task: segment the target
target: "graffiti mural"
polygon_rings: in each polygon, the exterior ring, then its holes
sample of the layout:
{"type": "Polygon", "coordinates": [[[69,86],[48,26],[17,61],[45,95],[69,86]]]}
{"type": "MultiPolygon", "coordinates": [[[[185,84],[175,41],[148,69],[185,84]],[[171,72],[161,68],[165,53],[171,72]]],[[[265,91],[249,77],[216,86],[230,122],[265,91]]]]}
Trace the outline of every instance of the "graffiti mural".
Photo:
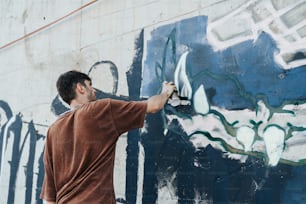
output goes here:
{"type": "MultiPolygon", "coordinates": [[[[118,203],[243,203],[306,203],[305,188],[306,172],[306,89],[302,82],[306,76],[305,17],[305,1],[272,1],[246,1],[228,13],[209,21],[210,16],[202,15],[184,19],[162,26],[155,25],[151,31],[148,27],[141,31],[135,41],[135,52],[133,60],[126,74],[128,89],[128,95],[118,95],[119,69],[114,61],[102,59],[86,69],[88,74],[98,82],[108,83],[106,87],[95,86],[98,99],[109,98],[124,100],[142,100],[160,92],[162,81],[174,81],[178,89],[164,109],[158,113],[147,115],[145,128],[127,132],[126,160],[125,173],[125,178],[120,178],[125,184],[125,197],[117,196],[118,203]],[[104,77],[105,72],[110,72],[111,79],[107,81],[104,77]]],[[[45,137],[38,129],[47,130],[48,126],[24,121],[21,113],[15,114],[8,103],[0,99],[0,167],[1,203],[44,203],[39,198],[44,172],[42,160],[45,137]]],[[[52,96],[51,111],[56,117],[69,109],[58,96],[52,96]]]]}
{"type": "Polygon", "coordinates": [[[22,120],[22,114],[13,115],[11,108],[5,101],[0,101],[1,115],[0,150],[0,174],[1,184],[6,184],[4,189],[1,189],[3,203],[15,203],[21,201],[15,198],[22,198],[23,203],[31,203],[35,200],[35,203],[43,203],[39,198],[40,188],[42,185],[42,180],[44,173],[42,157],[43,155],[44,140],[45,136],[38,134],[33,121],[27,123],[22,120]]]}
{"type": "MultiPolygon", "coordinates": [[[[142,90],[142,96],[150,96],[158,92],[162,81],[174,81],[178,89],[178,94],[159,116],[148,117],[148,129],[143,138],[143,143],[146,155],[143,199],[143,203],[154,203],[162,200],[161,196],[168,195],[179,203],[209,202],[240,203],[285,203],[297,199],[301,203],[304,197],[293,198],[297,189],[305,188],[298,178],[305,178],[304,174],[306,159],[305,143],[306,139],[305,111],[306,89],[302,85],[306,75],[306,68],[305,57],[292,57],[290,68],[282,66],[276,59],[275,55],[280,52],[277,43],[269,33],[262,31],[254,38],[232,44],[225,48],[217,49],[209,42],[207,35],[207,16],[199,16],[160,27],[150,32],[146,46],[147,54],[144,58],[144,64],[142,90]]],[[[299,50],[291,56],[302,56],[299,50]]]]}
{"type": "MultiPolygon", "coordinates": [[[[46,131],[48,127],[40,124],[36,124],[32,121],[28,122],[23,121],[22,113],[14,115],[9,105],[4,101],[0,100],[0,125],[1,129],[0,134],[0,182],[5,184],[1,190],[2,196],[2,202],[9,204],[22,202],[26,204],[33,203],[44,203],[39,197],[44,175],[43,160],[43,156],[45,136],[38,133],[36,126],[42,126],[46,131]]],[[[112,77],[110,90],[106,91],[95,87],[97,99],[109,98],[123,100],[140,100],[140,94],[142,66],[141,67],[143,40],[143,32],[141,32],[135,43],[136,53],[130,68],[126,74],[128,83],[129,96],[117,95],[118,79],[118,68],[114,62],[108,60],[104,60],[96,62],[90,67],[87,73],[95,82],[101,81],[108,70],[112,77]]],[[[127,145],[126,150],[127,154],[126,161],[126,177],[121,180],[126,182],[125,194],[125,198],[120,197],[116,198],[118,203],[136,203],[137,193],[138,171],[139,140],[140,134],[139,130],[128,131],[127,138],[127,145]]],[[[57,94],[51,102],[51,111],[56,117],[70,109],[61,99],[57,94]]]]}
{"type": "MultiPolygon", "coordinates": [[[[44,203],[39,197],[44,175],[43,158],[45,135],[39,134],[35,127],[34,121],[28,122],[22,121],[22,112],[14,116],[9,105],[4,101],[0,101],[0,120],[1,129],[0,136],[0,174],[1,184],[5,183],[5,189],[1,189],[3,203],[19,203],[21,198],[23,203],[27,204],[32,203],[44,203]]],[[[141,66],[139,66],[142,55],[136,55],[132,66],[127,75],[129,83],[129,88],[130,96],[117,96],[118,74],[118,68],[112,61],[101,61],[94,63],[92,67],[88,70],[88,75],[93,78],[93,74],[98,75],[99,72],[104,73],[108,70],[112,73],[113,79],[112,91],[108,92],[96,88],[96,94],[98,99],[109,98],[124,100],[139,100],[141,79],[141,66]]],[[[137,194],[138,164],[138,144],[140,131],[135,130],[128,133],[127,156],[127,161],[126,170],[127,174],[126,181],[126,198],[117,198],[117,203],[135,203],[137,194]]],[[[57,116],[69,110],[66,104],[61,100],[59,96],[55,96],[51,104],[51,111],[57,116]]],[[[48,125],[43,127],[47,129],[48,125]]],[[[138,43],[142,43],[141,39],[138,43]]],[[[102,79],[98,77],[99,81],[102,79]]]]}

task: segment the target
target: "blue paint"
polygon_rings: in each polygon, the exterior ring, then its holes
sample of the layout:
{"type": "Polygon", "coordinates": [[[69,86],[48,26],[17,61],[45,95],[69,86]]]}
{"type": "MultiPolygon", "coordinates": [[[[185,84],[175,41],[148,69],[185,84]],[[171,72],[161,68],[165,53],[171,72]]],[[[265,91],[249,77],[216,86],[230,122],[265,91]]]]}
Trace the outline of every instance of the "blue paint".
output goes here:
{"type": "MultiPolygon", "coordinates": [[[[160,27],[151,32],[151,37],[147,43],[147,54],[144,59],[144,64],[142,88],[141,96],[149,96],[159,93],[161,78],[172,80],[176,61],[185,51],[189,51],[186,64],[187,72],[193,91],[203,84],[210,104],[230,110],[255,109],[258,101],[263,100],[269,109],[280,110],[285,104],[300,104],[306,102],[306,87],[302,85],[306,77],[306,65],[285,71],[274,59],[274,54],[278,52],[276,42],[266,33],[262,32],[256,40],[248,40],[221,51],[214,51],[206,39],[206,29],[207,19],[204,15],[184,20],[160,27]],[[165,62],[164,76],[154,70],[155,64],[161,65],[165,62]],[[175,45],[168,43],[174,32],[175,45]]],[[[201,201],[210,201],[220,203],[289,203],[295,200],[304,203],[306,199],[302,195],[297,199],[293,198],[294,192],[289,192],[289,196],[284,196],[288,190],[287,183],[289,188],[302,187],[301,181],[297,182],[298,176],[291,180],[291,172],[302,174],[301,167],[294,167],[284,164],[280,164],[273,168],[267,167],[263,160],[249,156],[245,164],[239,161],[226,158],[222,152],[209,146],[193,150],[193,145],[182,138],[188,138],[178,124],[172,124],[166,136],[163,136],[162,116],[148,117],[148,133],[145,133],[142,142],[145,148],[146,157],[144,184],[143,203],[155,203],[157,198],[156,191],[156,186],[163,185],[167,182],[172,182],[180,203],[194,203],[195,195],[199,195],[201,201]],[[193,161],[197,161],[197,166],[193,165],[193,161]],[[157,162],[157,167],[152,163],[157,162]],[[172,181],[174,174],[176,179],[172,181]]],[[[175,109],[167,106],[165,110],[173,114],[179,114],[181,106],[175,109]]],[[[189,107],[181,109],[187,114],[195,114],[189,107]]],[[[296,55],[296,59],[304,58],[304,56],[296,55]]]]}
{"type": "Polygon", "coordinates": [[[67,111],[69,111],[69,107],[68,109],[60,99],[60,96],[57,95],[53,100],[51,104],[51,111],[57,116],[58,116],[63,113],[67,111]]]}
{"type": "Polygon", "coordinates": [[[175,56],[172,56],[172,46],[168,47],[169,51],[167,53],[166,70],[166,77],[167,81],[173,81],[173,74],[177,63],[170,59],[176,59],[182,54],[184,50],[184,46],[191,47],[195,44],[203,44],[206,40],[202,33],[205,32],[206,28],[207,16],[200,16],[189,19],[184,20],[167,26],[163,26],[151,32],[151,40],[146,42],[148,52],[144,59],[143,77],[141,97],[146,97],[154,95],[159,92],[160,86],[158,79],[152,76],[156,76],[155,69],[157,63],[161,64],[163,57],[163,50],[166,42],[170,33],[175,29],[175,33],[176,51],[175,56]]]}
{"type": "Polygon", "coordinates": [[[21,157],[22,149],[20,150],[21,137],[22,121],[20,115],[17,115],[15,120],[10,127],[10,131],[14,133],[11,139],[13,140],[12,153],[12,157],[10,161],[9,160],[10,167],[10,171],[9,188],[8,195],[7,199],[8,203],[14,203],[15,199],[15,191],[17,179],[17,175],[19,170],[19,166],[21,157]]]}
{"type": "MultiPolygon", "coordinates": [[[[138,143],[139,143],[140,134],[139,129],[128,131],[127,140],[127,146],[126,150],[127,154],[126,165],[126,190],[125,188],[126,202],[129,203],[136,203],[138,185],[137,187],[138,175],[138,169],[139,161],[138,163],[139,151],[139,147],[138,143]]],[[[134,57],[133,62],[129,70],[126,74],[127,78],[129,94],[129,98],[132,100],[139,100],[140,91],[141,85],[141,80],[142,66],[141,66],[143,54],[143,30],[139,35],[138,39],[136,39],[135,46],[136,53],[134,57]]]]}
{"type": "Polygon", "coordinates": [[[305,203],[306,199],[305,188],[306,190],[306,166],[301,166],[297,167],[293,167],[291,174],[288,175],[289,179],[286,180],[286,185],[284,189],[282,189],[281,193],[281,197],[282,203],[305,203]]]}
{"type": "Polygon", "coordinates": [[[37,135],[36,131],[34,127],[33,121],[31,121],[28,126],[28,130],[27,134],[25,138],[29,140],[29,151],[27,164],[25,168],[26,180],[26,189],[25,204],[30,203],[31,203],[32,199],[33,182],[34,168],[35,153],[37,141],[37,135]]]}
{"type": "Polygon", "coordinates": [[[163,122],[161,112],[153,114],[148,114],[146,119],[147,127],[148,132],[141,135],[141,142],[143,146],[145,154],[144,171],[143,187],[142,198],[142,203],[156,203],[158,195],[157,165],[157,161],[160,155],[159,154],[164,139],[163,130],[163,122]]]}
{"type": "Polygon", "coordinates": [[[6,116],[8,119],[12,117],[13,115],[12,111],[8,103],[4,101],[0,100],[0,108],[5,112],[6,116]]]}
{"type": "Polygon", "coordinates": [[[187,68],[190,75],[190,79],[193,83],[194,91],[203,83],[206,90],[213,90],[214,94],[209,96],[210,104],[228,109],[243,109],[248,108],[254,110],[258,100],[264,100],[270,107],[281,107],[287,104],[297,104],[306,102],[306,87],[301,86],[306,76],[306,66],[301,66],[294,69],[285,70],[274,61],[274,53],[278,51],[275,43],[268,34],[262,32],[254,42],[250,40],[231,47],[221,52],[214,52],[209,45],[201,45],[194,47],[187,58],[187,68]]]}
{"type": "Polygon", "coordinates": [[[1,128],[0,137],[0,165],[2,165],[2,152],[12,151],[7,153],[12,156],[8,160],[3,162],[8,162],[10,167],[9,181],[8,185],[8,194],[6,198],[3,198],[9,203],[15,203],[16,194],[15,189],[21,186],[16,186],[18,177],[24,174],[20,174],[20,171],[24,172],[25,180],[25,192],[24,203],[30,203],[34,201],[38,204],[42,203],[42,201],[39,197],[41,188],[44,171],[43,165],[39,166],[38,176],[36,184],[33,183],[34,174],[35,156],[36,154],[40,154],[40,164],[42,164],[42,158],[43,152],[36,152],[36,147],[37,141],[44,138],[44,136],[37,133],[32,120],[27,127],[27,132],[24,137],[21,133],[24,126],[22,121],[21,114],[17,114],[17,115],[13,117],[12,111],[8,104],[4,101],[0,101],[0,107],[4,110],[7,121],[1,128]],[[25,166],[21,166],[21,155],[25,153],[26,145],[28,145],[28,151],[27,162],[25,166]],[[12,149],[8,149],[8,145],[10,142],[12,145],[12,149]],[[35,197],[33,200],[32,195],[35,191],[35,197]]]}
{"type": "MultiPolygon", "coordinates": [[[[0,100],[0,108],[4,111],[5,115],[8,121],[12,116],[12,111],[10,107],[7,102],[0,100]]],[[[4,131],[7,126],[7,121],[6,123],[2,125],[0,133],[0,166],[2,163],[2,149],[4,141],[4,131]]],[[[1,114],[1,119],[3,119],[3,117],[1,114]]],[[[1,172],[1,167],[0,169],[0,174],[1,172]]]]}
{"type": "MultiPolygon", "coordinates": [[[[248,108],[254,110],[258,100],[264,100],[268,106],[277,108],[287,104],[298,104],[306,102],[306,87],[302,85],[306,76],[306,65],[289,70],[285,70],[278,64],[274,61],[274,54],[279,51],[274,40],[266,33],[262,32],[255,41],[251,40],[246,41],[218,52],[214,51],[211,46],[207,43],[206,36],[206,31],[207,17],[196,17],[158,28],[151,33],[152,38],[147,43],[147,47],[148,53],[144,61],[144,80],[141,95],[148,96],[158,93],[160,87],[160,83],[155,75],[153,68],[155,64],[160,62],[163,57],[170,58],[174,56],[162,56],[162,51],[168,37],[174,29],[176,32],[175,42],[177,52],[173,54],[178,58],[182,53],[182,47],[188,47],[189,54],[186,63],[190,81],[194,91],[203,83],[208,96],[210,104],[231,110],[248,108]]],[[[173,80],[173,75],[175,64],[171,63],[167,63],[165,73],[168,80],[173,80]]]]}
{"type": "Polygon", "coordinates": [[[36,204],[43,204],[43,200],[41,198],[40,200],[41,188],[43,183],[44,173],[44,166],[43,159],[44,151],[40,153],[40,156],[38,162],[38,170],[36,186],[35,192],[35,196],[36,204]]]}

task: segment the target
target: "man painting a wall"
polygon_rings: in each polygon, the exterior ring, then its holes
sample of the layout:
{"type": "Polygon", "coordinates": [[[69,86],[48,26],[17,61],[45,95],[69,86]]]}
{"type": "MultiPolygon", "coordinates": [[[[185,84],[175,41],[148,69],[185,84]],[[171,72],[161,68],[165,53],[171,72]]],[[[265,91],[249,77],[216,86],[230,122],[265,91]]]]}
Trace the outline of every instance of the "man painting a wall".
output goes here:
{"type": "Polygon", "coordinates": [[[95,91],[91,85],[91,80],[86,74],[75,71],[70,71],[61,75],[57,82],[57,87],[59,94],[65,102],[70,105],[71,110],[61,115],[55,123],[49,127],[47,136],[44,159],[45,169],[45,175],[42,189],[41,198],[48,201],[48,203],[115,203],[115,198],[113,186],[113,172],[116,142],[119,136],[126,131],[143,126],[146,113],[154,113],[162,109],[168,99],[176,89],[173,83],[164,82],[162,90],[159,95],[155,95],[144,101],[138,101],[128,102],[110,99],[96,100],[95,91]]]}

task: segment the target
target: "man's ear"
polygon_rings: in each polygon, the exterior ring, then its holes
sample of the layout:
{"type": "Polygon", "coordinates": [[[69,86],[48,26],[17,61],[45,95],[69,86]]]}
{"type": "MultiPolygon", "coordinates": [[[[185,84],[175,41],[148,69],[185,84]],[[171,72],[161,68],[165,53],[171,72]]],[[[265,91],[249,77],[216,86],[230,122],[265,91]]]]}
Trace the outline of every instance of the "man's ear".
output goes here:
{"type": "Polygon", "coordinates": [[[81,83],[77,83],[76,88],[76,92],[82,94],[86,93],[85,92],[85,88],[81,83]]]}

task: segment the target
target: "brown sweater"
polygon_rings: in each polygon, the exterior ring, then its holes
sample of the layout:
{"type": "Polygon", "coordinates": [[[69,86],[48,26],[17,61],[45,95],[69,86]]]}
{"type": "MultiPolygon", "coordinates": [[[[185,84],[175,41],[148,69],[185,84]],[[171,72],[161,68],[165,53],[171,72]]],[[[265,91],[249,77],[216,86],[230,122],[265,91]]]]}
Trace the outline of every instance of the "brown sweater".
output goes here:
{"type": "Polygon", "coordinates": [[[119,136],[123,133],[129,130],[142,127],[145,119],[147,102],[128,102],[108,99],[104,99],[86,104],[76,110],[65,113],[53,124],[50,127],[47,134],[44,157],[45,175],[41,194],[41,198],[48,201],[52,201],[60,204],[65,203],[74,204],[89,203],[100,204],[110,204],[115,203],[115,196],[113,186],[113,173],[116,143],[119,136]]]}

